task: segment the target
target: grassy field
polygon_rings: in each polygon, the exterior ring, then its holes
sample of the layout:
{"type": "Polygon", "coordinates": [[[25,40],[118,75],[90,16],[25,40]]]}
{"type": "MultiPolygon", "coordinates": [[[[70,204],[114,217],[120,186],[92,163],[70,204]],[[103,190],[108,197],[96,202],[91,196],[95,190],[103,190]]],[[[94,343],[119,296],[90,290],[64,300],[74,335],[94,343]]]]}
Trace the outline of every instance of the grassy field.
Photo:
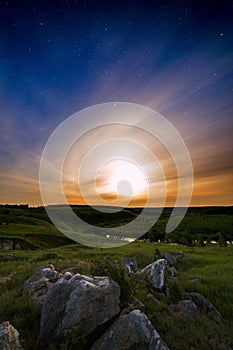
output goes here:
{"type": "Polygon", "coordinates": [[[46,248],[55,247],[68,244],[72,242],[60,232],[56,228],[50,221],[44,209],[42,208],[38,208],[18,209],[12,208],[8,209],[4,208],[0,208],[0,222],[2,223],[0,226],[0,238],[7,238],[18,239],[23,247],[29,247],[32,249],[46,248]]]}
{"type": "MultiPolygon", "coordinates": [[[[191,348],[221,350],[226,349],[223,344],[229,344],[233,349],[233,245],[223,246],[209,244],[204,247],[200,246],[206,241],[217,240],[221,237],[223,245],[228,240],[233,242],[233,224],[232,207],[200,208],[190,208],[184,219],[172,235],[165,236],[163,232],[172,209],[166,208],[163,212],[158,222],[151,230],[145,238],[162,239],[167,243],[156,245],[152,243],[139,241],[117,248],[106,249],[92,248],[76,244],[59,232],[49,219],[44,208],[10,207],[0,206],[0,241],[9,238],[20,242],[21,250],[14,251],[15,259],[6,259],[2,256],[10,252],[4,250],[0,251],[0,306],[0,321],[8,320],[19,330],[24,350],[32,350],[39,331],[40,310],[34,306],[28,294],[23,292],[21,288],[26,278],[33,274],[36,267],[49,263],[53,264],[58,271],[75,266],[75,271],[84,274],[107,274],[117,281],[121,287],[121,306],[125,307],[129,301],[130,295],[136,296],[145,306],[145,312],[171,350],[182,350],[191,348]],[[162,296],[153,292],[147,283],[143,283],[135,277],[130,279],[118,270],[110,268],[111,264],[103,262],[115,261],[123,257],[132,257],[136,259],[140,269],[154,261],[158,256],[158,248],[161,254],[166,251],[184,251],[185,257],[179,262],[178,269],[179,274],[177,278],[169,277],[167,282],[170,290],[170,299],[166,299],[162,296]],[[219,310],[223,317],[221,321],[214,320],[200,313],[196,322],[188,324],[168,307],[172,304],[177,303],[181,298],[184,291],[196,291],[202,293],[219,310]],[[182,237],[190,246],[167,244],[171,241],[182,237]],[[148,293],[154,294],[160,303],[155,304],[147,298],[148,293]]],[[[107,227],[115,227],[129,222],[137,216],[139,209],[127,209],[115,214],[101,214],[96,211],[86,207],[75,206],[72,210],[84,220],[93,225],[107,227]]],[[[71,350],[64,347],[59,350],[71,350]]],[[[151,215],[150,209],[147,215],[151,215]]]]}
{"type": "MultiPolygon", "coordinates": [[[[198,349],[221,349],[220,344],[233,344],[233,247],[188,247],[164,244],[157,246],[151,243],[135,242],[118,248],[106,249],[89,248],[76,244],[56,248],[31,251],[15,251],[16,259],[5,259],[1,258],[0,263],[1,276],[11,276],[11,280],[0,284],[0,315],[1,321],[8,320],[19,330],[24,350],[31,350],[39,331],[39,324],[40,312],[32,303],[27,293],[22,292],[21,287],[27,277],[33,274],[36,267],[47,263],[52,263],[58,271],[75,266],[77,272],[84,274],[91,274],[95,265],[107,259],[113,261],[123,257],[135,257],[140,269],[155,260],[158,247],[161,253],[168,251],[177,252],[183,250],[186,256],[178,263],[178,278],[168,278],[168,285],[172,296],[168,301],[160,295],[155,296],[161,301],[157,306],[147,299],[147,294],[152,292],[149,285],[140,283],[137,278],[129,279],[125,276],[120,283],[124,288],[124,282],[128,286],[129,292],[140,300],[145,306],[145,312],[171,350],[189,349],[194,346],[198,349]],[[183,291],[197,291],[203,294],[209,301],[213,303],[223,316],[223,320],[219,322],[200,313],[197,321],[191,324],[186,323],[180,318],[169,310],[169,305],[178,302],[183,291]]],[[[116,271],[109,271],[113,278],[117,279],[116,271]]],[[[1,254],[6,254],[6,251],[1,251],[1,254]]]]}

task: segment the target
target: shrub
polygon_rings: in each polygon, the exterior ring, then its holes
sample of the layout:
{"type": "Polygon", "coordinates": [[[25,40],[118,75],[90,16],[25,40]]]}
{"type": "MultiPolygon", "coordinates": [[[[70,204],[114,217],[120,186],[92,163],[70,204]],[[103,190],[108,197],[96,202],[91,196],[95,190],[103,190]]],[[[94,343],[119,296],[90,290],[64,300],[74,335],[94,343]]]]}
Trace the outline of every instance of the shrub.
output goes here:
{"type": "Polygon", "coordinates": [[[47,260],[56,259],[62,259],[62,256],[56,253],[51,252],[49,253],[45,253],[40,256],[37,257],[32,260],[35,262],[39,262],[47,260]]]}
{"type": "Polygon", "coordinates": [[[159,249],[156,247],[155,246],[154,253],[153,257],[154,261],[161,258],[161,254],[159,249]]]}
{"type": "Polygon", "coordinates": [[[85,348],[86,342],[86,338],[80,335],[78,335],[73,331],[72,333],[68,334],[64,337],[61,339],[49,344],[48,349],[49,350],[73,350],[77,349],[82,350],[85,348]]]}
{"type": "Polygon", "coordinates": [[[94,261],[92,266],[91,269],[91,273],[92,275],[101,276],[107,276],[111,278],[116,282],[119,284],[121,292],[120,297],[120,307],[122,308],[126,307],[129,302],[130,297],[132,293],[132,286],[130,283],[130,279],[126,276],[126,272],[125,267],[124,265],[117,262],[113,262],[108,260],[103,260],[101,261],[94,261]]]}
{"type": "Polygon", "coordinates": [[[169,290],[170,298],[173,303],[177,303],[181,298],[181,295],[182,291],[180,285],[175,281],[169,281],[169,286],[168,284],[169,290]]]}

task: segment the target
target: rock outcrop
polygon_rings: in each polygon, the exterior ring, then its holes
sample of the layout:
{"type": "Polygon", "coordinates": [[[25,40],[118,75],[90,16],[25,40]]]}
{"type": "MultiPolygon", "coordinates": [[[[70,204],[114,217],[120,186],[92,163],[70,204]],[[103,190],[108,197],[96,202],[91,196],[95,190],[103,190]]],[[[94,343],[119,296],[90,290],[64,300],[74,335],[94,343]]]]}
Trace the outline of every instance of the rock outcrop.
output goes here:
{"type": "Polygon", "coordinates": [[[0,349],[3,350],[23,350],[20,344],[19,339],[19,334],[17,330],[11,325],[9,321],[5,321],[0,324],[0,349]]]}
{"type": "Polygon", "coordinates": [[[48,292],[42,309],[40,334],[36,344],[36,349],[45,349],[49,342],[68,334],[74,331],[81,336],[85,337],[93,331],[99,326],[103,325],[115,316],[120,312],[119,304],[120,288],[118,284],[108,277],[91,277],[77,274],[68,280],[62,278],[58,280],[48,292]]]}
{"type": "Polygon", "coordinates": [[[91,350],[107,350],[105,349],[118,350],[144,349],[151,350],[168,350],[167,346],[162,340],[160,336],[154,328],[149,320],[146,315],[139,310],[134,310],[127,315],[123,315],[118,318],[114,323],[94,344],[91,348],[91,350]]]}
{"type": "Polygon", "coordinates": [[[22,239],[17,238],[13,238],[1,237],[0,240],[0,249],[3,250],[8,250],[6,251],[13,250],[31,249],[34,248],[32,247],[34,246],[27,241],[22,239]]]}

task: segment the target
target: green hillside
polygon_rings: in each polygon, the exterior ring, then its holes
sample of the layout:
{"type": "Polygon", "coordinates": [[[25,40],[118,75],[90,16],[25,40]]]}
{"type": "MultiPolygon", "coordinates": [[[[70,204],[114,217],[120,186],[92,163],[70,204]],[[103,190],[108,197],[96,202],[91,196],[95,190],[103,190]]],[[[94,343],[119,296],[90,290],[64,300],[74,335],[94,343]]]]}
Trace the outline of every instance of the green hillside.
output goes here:
{"type": "MultiPolygon", "coordinates": [[[[204,208],[189,208],[188,212],[183,220],[173,233],[165,236],[165,228],[171,212],[171,208],[165,208],[158,222],[142,237],[153,241],[160,240],[170,242],[177,242],[191,245],[196,244],[203,244],[204,240],[208,242],[212,240],[219,241],[219,239],[226,241],[233,241],[233,222],[232,207],[208,207],[204,208]]],[[[23,249],[51,248],[74,243],[70,239],[63,235],[51,222],[44,208],[43,207],[31,208],[24,206],[0,206],[0,239],[6,239],[10,238],[19,243],[23,249]]],[[[103,227],[115,227],[129,223],[137,217],[141,210],[137,208],[133,209],[124,209],[115,213],[105,213],[86,206],[73,206],[73,211],[83,220],[94,226],[103,227]]],[[[154,214],[154,210],[148,209],[145,216],[149,218],[154,214]]],[[[59,210],[62,210],[62,206],[58,206],[59,210]]]]}

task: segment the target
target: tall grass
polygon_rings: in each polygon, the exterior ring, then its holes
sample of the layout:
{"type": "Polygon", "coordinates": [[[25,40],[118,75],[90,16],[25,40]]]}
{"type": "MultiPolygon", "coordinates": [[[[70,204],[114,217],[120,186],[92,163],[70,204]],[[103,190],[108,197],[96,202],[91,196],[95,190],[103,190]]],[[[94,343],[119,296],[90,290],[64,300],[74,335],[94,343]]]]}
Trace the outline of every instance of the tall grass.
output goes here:
{"type": "MultiPolygon", "coordinates": [[[[129,291],[144,304],[146,313],[159,333],[172,350],[189,349],[192,345],[199,349],[217,349],[220,343],[233,344],[232,334],[233,324],[233,247],[187,247],[163,244],[158,246],[160,252],[171,251],[175,253],[182,249],[186,256],[178,262],[178,278],[168,278],[168,283],[171,293],[171,299],[168,300],[152,291],[147,282],[143,283],[135,279],[122,278],[123,288],[129,283],[134,287],[129,291]],[[224,319],[220,323],[200,313],[197,321],[192,324],[187,324],[176,314],[170,311],[169,305],[178,301],[181,291],[196,291],[202,293],[219,310],[224,319]],[[152,293],[158,300],[158,304],[147,298],[148,293],[152,293]]],[[[101,268],[105,268],[103,261],[109,260],[116,261],[123,257],[135,257],[140,269],[153,261],[157,247],[151,243],[135,242],[118,248],[110,249],[101,249],[84,247],[77,244],[57,248],[34,251],[15,251],[16,259],[6,259],[0,258],[0,276],[11,276],[11,280],[0,284],[0,322],[8,320],[19,330],[22,342],[25,350],[32,350],[39,330],[40,311],[32,302],[28,294],[23,292],[21,287],[27,277],[33,274],[37,266],[52,263],[58,271],[71,268],[74,273],[89,274],[93,273],[98,266],[101,274],[101,268]]],[[[121,269],[113,267],[109,273],[118,278],[124,275],[121,269]]],[[[124,305],[129,296],[126,292],[126,299],[122,301],[124,305]]],[[[0,254],[6,254],[3,250],[0,254]]]]}

